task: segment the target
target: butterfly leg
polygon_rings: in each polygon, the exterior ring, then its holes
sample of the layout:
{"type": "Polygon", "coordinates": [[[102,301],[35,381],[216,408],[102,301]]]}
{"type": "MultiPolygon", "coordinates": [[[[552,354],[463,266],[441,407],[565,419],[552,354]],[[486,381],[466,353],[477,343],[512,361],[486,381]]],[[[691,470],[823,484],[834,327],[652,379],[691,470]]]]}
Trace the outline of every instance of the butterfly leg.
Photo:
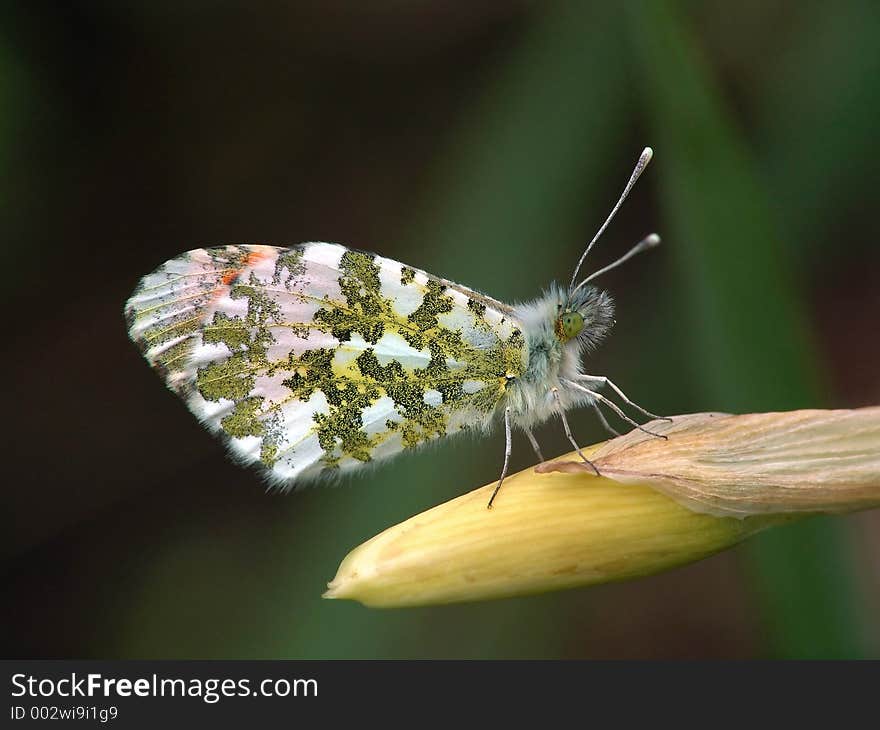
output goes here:
{"type": "Polygon", "coordinates": [[[532,447],[540,462],[542,463],[546,461],[540,449],[540,447],[534,435],[530,429],[524,428],[525,432],[530,442],[532,447]]]}
{"type": "Polygon", "coordinates": [[[504,416],[506,441],[505,448],[505,456],[501,475],[497,484],[491,496],[487,505],[487,509],[491,509],[495,498],[499,491],[508,472],[509,460],[512,450],[512,434],[510,420],[510,407],[505,407],[504,416]]]}
{"type": "Polygon", "coordinates": [[[669,439],[666,435],[660,434],[645,428],[630,418],[614,403],[603,395],[572,381],[563,381],[567,384],[592,396],[606,405],[610,408],[622,419],[634,427],[650,435],[667,440],[669,439]]]}
{"type": "Polygon", "coordinates": [[[618,431],[611,426],[610,425],[599,407],[598,400],[592,404],[592,406],[605,430],[612,434],[616,437],[621,435],[618,431]]]}
{"type": "Polygon", "coordinates": [[[629,399],[625,394],[615,383],[605,376],[584,375],[582,379],[592,381],[603,385],[607,385],[626,403],[639,411],[646,416],[653,419],[664,420],[672,422],[672,418],[657,415],[645,409],[629,399]]]}
{"type": "Polygon", "coordinates": [[[578,454],[584,462],[592,468],[597,476],[601,476],[597,467],[589,460],[585,457],[572,434],[562,405],[560,396],[557,388],[552,388],[551,391],[556,402],[559,407],[559,414],[562,421],[565,433],[568,439],[575,449],[578,454]]]}

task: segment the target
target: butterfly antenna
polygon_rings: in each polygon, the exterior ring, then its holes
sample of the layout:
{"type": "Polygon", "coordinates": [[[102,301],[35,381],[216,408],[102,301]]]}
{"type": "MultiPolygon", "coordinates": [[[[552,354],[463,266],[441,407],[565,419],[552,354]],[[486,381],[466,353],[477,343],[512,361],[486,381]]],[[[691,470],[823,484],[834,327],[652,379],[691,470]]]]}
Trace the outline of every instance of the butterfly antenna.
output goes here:
{"type": "Polygon", "coordinates": [[[612,263],[593,273],[578,284],[571,292],[573,294],[583,286],[592,280],[619,266],[636,255],[650,248],[655,247],[661,243],[659,235],[655,233],[651,233],[639,242],[624,255],[612,263]]]}
{"type": "Polygon", "coordinates": [[[650,147],[646,147],[642,152],[624,190],[616,204],[608,216],[583,253],[573,273],[570,284],[570,290],[574,288],[577,275],[583,262],[593,246],[601,236],[619,209],[640,176],[653,156],[653,152],[650,147]]]}

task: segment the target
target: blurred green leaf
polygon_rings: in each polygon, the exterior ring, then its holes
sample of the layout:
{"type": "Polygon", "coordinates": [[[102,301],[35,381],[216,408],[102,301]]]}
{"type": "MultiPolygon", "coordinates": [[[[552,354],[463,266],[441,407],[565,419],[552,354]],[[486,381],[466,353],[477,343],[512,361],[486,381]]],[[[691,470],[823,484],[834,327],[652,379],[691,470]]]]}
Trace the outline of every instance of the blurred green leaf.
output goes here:
{"type": "MultiPolygon", "coordinates": [[[[688,301],[695,346],[693,353],[707,407],[736,412],[819,406],[822,387],[797,286],[786,257],[790,250],[775,222],[770,193],[761,186],[752,157],[718,91],[706,61],[674,2],[655,2],[630,6],[630,24],[637,60],[658,153],[665,236],[675,254],[680,277],[688,301]]],[[[848,572],[850,556],[845,533],[835,521],[817,520],[774,531],[755,540],[747,551],[759,598],[763,603],[771,652],[782,657],[853,657],[863,654],[863,636],[853,582],[848,572]]]]}
{"type": "Polygon", "coordinates": [[[441,156],[435,189],[411,227],[412,234],[429,253],[429,263],[449,278],[483,289],[503,301],[535,296],[554,278],[567,279],[582,249],[584,222],[598,226],[617,192],[609,189],[604,174],[628,131],[625,102],[628,95],[624,69],[616,62],[621,41],[619,13],[585,4],[560,4],[536,13],[528,32],[488,84],[483,99],[461,119],[451,147],[441,156]],[[592,211],[586,202],[599,201],[592,211]]]}
{"type": "MultiPolygon", "coordinates": [[[[766,176],[770,181],[795,254],[798,259],[824,241],[830,242],[832,251],[841,249],[838,232],[852,208],[854,191],[864,204],[875,197],[877,121],[880,117],[880,94],[877,87],[880,70],[876,28],[880,27],[880,5],[859,0],[845,0],[833,3],[806,3],[798,6],[797,20],[777,62],[765,66],[756,106],[760,131],[759,140],[766,159],[766,176]]],[[[872,245],[869,237],[846,244],[854,247],[872,245]]]]}

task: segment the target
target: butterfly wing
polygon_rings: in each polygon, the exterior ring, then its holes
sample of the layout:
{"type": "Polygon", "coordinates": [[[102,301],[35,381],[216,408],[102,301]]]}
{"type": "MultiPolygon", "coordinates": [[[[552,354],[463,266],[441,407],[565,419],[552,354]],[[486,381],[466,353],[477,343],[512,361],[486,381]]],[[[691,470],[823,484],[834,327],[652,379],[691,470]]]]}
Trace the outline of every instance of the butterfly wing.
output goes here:
{"type": "Polygon", "coordinates": [[[381,459],[445,435],[476,426],[488,426],[505,394],[506,376],[522,374],[526,363],[524,339],[507,305],[392,260],[326,243],[310,243],[288,248],[242,245],[191,251],[169,261],[142,279],[126,306],[130,337],[140,346],[147,360],[208,428],[224,437],[236,458],[262,466],[273,483],[286,486],[381,459]]]}

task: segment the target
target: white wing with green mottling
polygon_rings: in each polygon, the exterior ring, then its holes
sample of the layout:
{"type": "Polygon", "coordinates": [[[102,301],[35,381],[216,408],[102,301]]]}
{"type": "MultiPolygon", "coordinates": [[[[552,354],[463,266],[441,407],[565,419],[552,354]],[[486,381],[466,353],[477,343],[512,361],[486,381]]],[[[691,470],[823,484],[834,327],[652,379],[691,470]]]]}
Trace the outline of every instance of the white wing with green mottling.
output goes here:
{"type": "Polygon", "coordinates": [[[523,336],[507,305],[391,260],[328,243],[310,243],[290,248],[244,245],[191,251],[171,260],[143,279],[125,307],[130,334],[149,362],[208,428],[224,436],[238,460],[263,466],[273,483],[286,486],[376,461],[437,438],[469,428],[487,428],[505,396],[508,378],[521,375],[527,363],[523,336]]]}

